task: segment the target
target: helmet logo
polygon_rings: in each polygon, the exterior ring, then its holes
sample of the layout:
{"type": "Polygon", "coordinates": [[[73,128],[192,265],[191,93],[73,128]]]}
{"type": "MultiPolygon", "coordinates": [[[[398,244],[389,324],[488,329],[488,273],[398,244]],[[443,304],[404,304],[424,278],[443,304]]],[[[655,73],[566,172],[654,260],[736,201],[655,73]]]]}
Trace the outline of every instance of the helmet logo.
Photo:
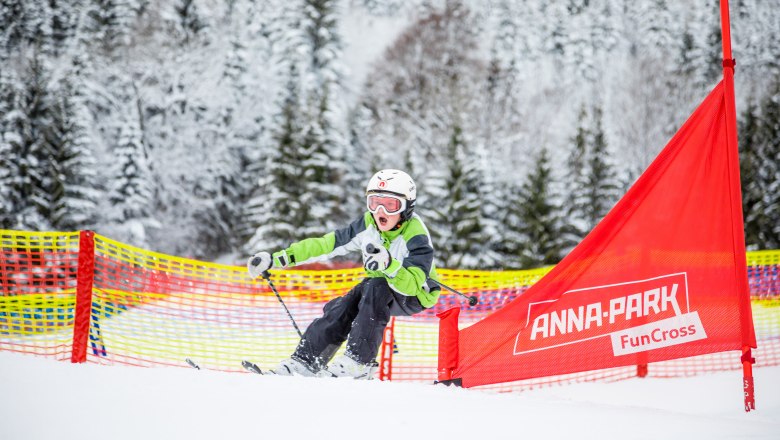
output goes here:
{"type": "Polygon", "coordinates": [[[380,189],[381,188],[385,188],[386,186],[386,182],[384,181],[380,181],[378,185],[380,189]]]}

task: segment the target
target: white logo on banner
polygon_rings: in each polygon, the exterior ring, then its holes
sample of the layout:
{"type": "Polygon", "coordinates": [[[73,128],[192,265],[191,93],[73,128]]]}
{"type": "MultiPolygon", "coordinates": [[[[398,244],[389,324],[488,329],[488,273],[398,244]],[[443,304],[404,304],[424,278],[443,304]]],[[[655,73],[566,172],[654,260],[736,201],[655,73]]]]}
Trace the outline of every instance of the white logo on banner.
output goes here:
{"type": "Polygon", "coordinates": [[[698,312],[692,312],[648,324],[643,325],[616,332],[610,334],[614,356],[636,353],[707,338],[699,317],[698,312]]]}
{"type": "Polygon", "coordinates": [[[707,337],[697,312],[690,312],[687,273],[676,273],[642,280],[570,290],[557,299],[528,304],[528,315],[525,328],[517,335],[513,354],[517,355],[549,349],[610,336],[615,356],[641,352],[703,339],[707,337]],[[586,292],[591,301],[585,305],[580,298],[586,292]],[[684,300],[683,306],[677,301],[681,296],[684,300]],[[544,312],[536,314],[532,312],[541,308],[544,312]]]}

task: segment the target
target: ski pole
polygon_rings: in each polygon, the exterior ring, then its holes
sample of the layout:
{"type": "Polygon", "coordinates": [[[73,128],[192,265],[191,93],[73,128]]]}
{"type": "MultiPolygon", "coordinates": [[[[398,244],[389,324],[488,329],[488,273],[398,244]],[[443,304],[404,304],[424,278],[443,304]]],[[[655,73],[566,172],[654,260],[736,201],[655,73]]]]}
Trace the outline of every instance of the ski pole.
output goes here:
{"type": "MultiPolygon", "coordinates": [[[[467,299],[470,306],[478,305],[478,298],[475,296],[468,296],[463,293],[456,290],[440,282],[433,279],[429,279],[441,287],[446,289],[453,293],[457,294],[467,299]]],[[[375,245],[369,243],[366,247],[366,251],[371,254],[375,254],[379,252],[379,249],[374,246],[375,245]]]]}
{"type": "Polygon", "coordinates": [[[436,280],[430,279],[441,287],[448,290],[453,293],[457,294],[467,299],[470,306],[474,306],[478,304],[478,298],[475,296],[469,296],[446,285],[436,280]]]}
{"type": "MultiPolygon", "coordinates": [[[[297,324],[283,300],[274,285],[270,278],[270,274],[267,270],[262,273],[262,277],[266,280],[271,289],[283,307],[291,321],[300,338],[303,339],[302,333],[297,325],[297,324]]],[[[252,262],[253,265],[257,265],[261,263],[260,257],[256,257],[252,262]]]]}

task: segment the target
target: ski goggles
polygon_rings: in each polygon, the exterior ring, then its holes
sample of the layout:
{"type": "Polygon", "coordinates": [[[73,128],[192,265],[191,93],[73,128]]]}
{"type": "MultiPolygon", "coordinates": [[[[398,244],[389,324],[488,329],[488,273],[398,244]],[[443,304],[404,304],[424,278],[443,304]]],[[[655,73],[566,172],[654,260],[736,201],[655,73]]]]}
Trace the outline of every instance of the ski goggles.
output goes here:
{"type": "Polygon", "coordinates": [[[404,198],[389,194],[369,194],[367,197],[367,208],[372,213],[376,213],[381,206],[387,215],[392,215],[397,214],[405,210],[406,206],[406,201],[404,198]]]}

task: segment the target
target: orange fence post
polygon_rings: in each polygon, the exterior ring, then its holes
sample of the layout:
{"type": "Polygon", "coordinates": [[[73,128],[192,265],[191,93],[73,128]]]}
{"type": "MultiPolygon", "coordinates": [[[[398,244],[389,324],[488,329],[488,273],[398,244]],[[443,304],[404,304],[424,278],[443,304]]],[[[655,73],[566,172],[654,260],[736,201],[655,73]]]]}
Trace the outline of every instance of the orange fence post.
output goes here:
{"type": "Polygon", "coordinates": [[[77,276],[76,301],[73,329],[73,335],[71,363],[82,363],[86,361],[87,348],[89,335],[90,323],[92,304],[92,289],[94,277],[94,231],[80,231],[79,250],[77,276]]]}

